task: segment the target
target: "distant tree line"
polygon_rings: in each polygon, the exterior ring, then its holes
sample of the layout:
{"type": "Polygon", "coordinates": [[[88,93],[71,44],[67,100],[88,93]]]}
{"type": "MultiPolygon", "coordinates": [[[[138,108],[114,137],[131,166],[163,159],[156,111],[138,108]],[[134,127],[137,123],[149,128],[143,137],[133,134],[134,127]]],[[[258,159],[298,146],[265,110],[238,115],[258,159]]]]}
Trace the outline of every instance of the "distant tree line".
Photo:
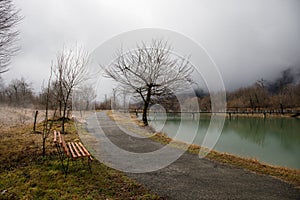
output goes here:
{"type": "Polygon", "coordinates": [[[0,102],[7,105],[14,106],[26,107],[30,107],[34,104],[39,101],[37,96],[35,96],[32,87],[31,83],[29,82],[25,79],[23,77],[19,79],[14,79],[7,85],[4,84],[4,82],[0,76],[0,102]]]}
{"type": "Polygon", "coordinates": [[[249,87],[241,88],[235,91],[227,93],[227,105],[228,109],[241,111],[245,110],[258,111],[268,111],[284,113],[285,112],[289,112],[295,110],[300,110],[300,83],[297,79],[297,74],[294,74],[291,69],[289,69],[282,71],[281,76],[273,81],[267,81],[262,79],[258,81],[249,87]]]}
{"type": "MultiPolygon", "coordinates": [[[[268,81],[263,79],[259,80],[251,86],[240,88],[232,92],[227,92],[227,107],[229,111],[237,111],[266,112],[275,112],[282,113],[294,111],[300,111],[300,87],[299,74],[300,70],[296,70],[289,68],[282,71],[279,77],[271,81],[268,81]]],[[[203,97],[200,102],[203,104],[203,100],[209,103],[209,97],[203,97]]]]}
{"type": "MultiPolygon", "coordinates": [[[[236,111],[241,112],[245,111],[250,112],[274,112],[281,113],[293,111],[300,111],[300,82],[297,77],[298,74],[293,72],[290,68],[286,70],[282,71],[280,76],[272,81],[268,81],[263,79],[259,80],[254,84],[247,87],[240,88],[231,92],[227,92],[227,107],[228,111],[236,111]]],[[[57,78],[52,78],[49,90],[48,87],[44,87],[40,93],[36,94],[34,92],[30,82],[23,78],[13,80],[6,85],[0,77],[0,103],[12,106],[31,107],[39,109],[43,109],[47,100],[49,109],[54,110],[58,110],[57,116],[64,117],[63,111],[65,108],[65,117],[67,117],[67,111],[72,108],[71,100],[70,98],[64,103],[60,93],[66,89],[61,89],[57,78]],[[49,98],[46,97],[48,93],[49,98]]],[[[77,102],[82,109],[89,109],[90,106],[95,105],[97,109],[111,109],[112,99],[108,98],[100,103],[96,103],[95,100],[96,95],[91,86],[81,86],[76,88],[77,92],[80,93],[80,98],[77,102]]],[[[162,97],[158,96],[151,101],[151,104],[160,104],[168,111],[180,111],[180,106],[175,96],[170,95],[162,97]]],[[[199,103],[199,109],[203,111],[210,111],[211,107],[211,103],[209,94],[202,90],[195,90],[196,97],[199,103]]],[[[143,104],[138,102],[131,106],[131,109],[142,109],[143,104]]],[[[186,105],[193,96],[186,94],[182,94],[186,99],[186,105]]],[[[192,111],[194,109],[186,107],[192,111]]]]}

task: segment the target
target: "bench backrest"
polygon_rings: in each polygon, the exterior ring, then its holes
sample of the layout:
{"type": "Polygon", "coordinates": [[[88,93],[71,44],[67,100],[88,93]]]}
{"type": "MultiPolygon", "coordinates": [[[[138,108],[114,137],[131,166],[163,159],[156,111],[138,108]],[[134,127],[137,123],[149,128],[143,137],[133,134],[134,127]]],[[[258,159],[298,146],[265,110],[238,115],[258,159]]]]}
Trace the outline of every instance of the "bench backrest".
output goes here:
{"type": "Polygon", "coordinates": [[[70,154],[65,141],[64,138],[64,136],[59,132],[61,131],[54,131],[54,143],[56,143],[60,145],[61,145],[61,146],[68,157],[70,156],[70,154]]]}

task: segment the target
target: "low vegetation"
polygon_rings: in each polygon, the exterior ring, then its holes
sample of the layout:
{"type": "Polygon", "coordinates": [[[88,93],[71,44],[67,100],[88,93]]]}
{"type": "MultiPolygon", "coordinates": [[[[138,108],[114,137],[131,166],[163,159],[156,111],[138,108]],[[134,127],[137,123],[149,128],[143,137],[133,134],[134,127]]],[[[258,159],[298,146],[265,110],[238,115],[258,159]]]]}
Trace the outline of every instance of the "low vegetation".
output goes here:
{"type": "MultiPolygon", "coordinates": [[[[45,158],[42,157],[42,135],[32,132],[32,125],[21,125],[17,127],[3,127],[0,131],[0,199],[160,199],[160,197],[152,193],[140,184],[127,177],[121,172],[111,169],[95,160],[92,163],[92,175],[89,171],[86,163],[79,160],[70,163],[68,176],[65,178],[60,161],[55,148],[52,143],[52,137],[47,139],[46,154],[45,158]]],[[[66,141],[75,140],[79,140],[75,127],[72,121],[68,121],[66,125],[66,141]]],[[[61,123],[54,121],[53,129],[59,129],[61,123]]],[[[37,130],[42,130],[42,124],[38,124],[37,130]]]]}

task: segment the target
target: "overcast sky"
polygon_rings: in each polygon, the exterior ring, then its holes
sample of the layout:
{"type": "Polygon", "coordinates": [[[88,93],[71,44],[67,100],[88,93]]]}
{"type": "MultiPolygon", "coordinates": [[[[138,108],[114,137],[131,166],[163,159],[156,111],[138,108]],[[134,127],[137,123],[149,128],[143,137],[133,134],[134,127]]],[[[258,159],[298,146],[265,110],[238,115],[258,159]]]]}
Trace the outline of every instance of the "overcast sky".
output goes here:
{"type": "Polygon", "coordinates": [[[43,81],[47,79],[50,69],[51,61],[55,60],[56,54],[65,45],[72,45],[76,43],[85,47],[88,51],[92,51],[103,42],[115,35],[128,31],[141,28],[162,28],[178,32],[187,36],[201,44],[208,52],[218,66],[223,77],[226,89],[231,89],[250,84],[261,78],[270,78],[278,74],[281,69],[293,66],[300,66],[300,0],[294,0],[163,0],[104,0],[15,0],[16,6],[21,9],[24,20],[19,24],[21,52],[12,59],[10,71],[2,75],[6,82],[22,76],[32,82],[35,90],[39,90],[43,81]]]}

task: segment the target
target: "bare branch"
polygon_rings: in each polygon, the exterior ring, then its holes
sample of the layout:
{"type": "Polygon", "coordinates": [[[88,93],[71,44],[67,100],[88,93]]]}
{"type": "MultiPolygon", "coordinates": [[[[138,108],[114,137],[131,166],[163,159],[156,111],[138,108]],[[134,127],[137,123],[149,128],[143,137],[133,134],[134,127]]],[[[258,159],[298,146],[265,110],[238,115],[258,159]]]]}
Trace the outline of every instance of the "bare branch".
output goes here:
{"type": "MultiPolygon", "coordinates": [[[[75,49],[64,49],[60,52],[59,52],[57,56],[56,65],[53,70],[56,79],[55,83],[57,91],[57,100],[60,106],[60,113],[63,112],[62,116],[63,122],[66,117],[67,106],[68,107],[70,103],[70,98],[74,89],[84,82],[90,78],[88,71],[87,65],[89,61],[89,54],[81,48],[76,47],[75,49]]],[[[64,128],[64,126],[61,127],[64,128]]],[[[61,131],[64,132],[64,130],[61,131]]]]}
{"type": "MultiPolygon", "coordinates": [[[[127,91],[134,93],[139,94],[144,102],[144,109],[143,118],[147,109],[152,97],[168,95],[184,89],[189,86],[193,69],[188,60],[188,58],[182,58],[172,54],[170,45],[162,40],[153,40],[149,47],[144,41],[141,45],[138,45],[136,49],[126,52],[121,49],[117,54],[117,57],[114,63],[105,69],[105,76],[113,79],[119,83],[127,91]]],[[[147,120],[145,116],[144,123],[147,124],[147,120]]]]}
{"type": "Polygon", "coordinates": [[[12,0],[0,0],[0,74],[8,71],[8,69],[7,68],[10,62],[11,56],[13,56],[19,49],[19,47],[15,46],[15,43],[18,38],[19,32],[20,31],[15,30],[15,27],[18,22],[23,18],[19,16],[19,10],[16,9],[12,2],[12,0]]]}

